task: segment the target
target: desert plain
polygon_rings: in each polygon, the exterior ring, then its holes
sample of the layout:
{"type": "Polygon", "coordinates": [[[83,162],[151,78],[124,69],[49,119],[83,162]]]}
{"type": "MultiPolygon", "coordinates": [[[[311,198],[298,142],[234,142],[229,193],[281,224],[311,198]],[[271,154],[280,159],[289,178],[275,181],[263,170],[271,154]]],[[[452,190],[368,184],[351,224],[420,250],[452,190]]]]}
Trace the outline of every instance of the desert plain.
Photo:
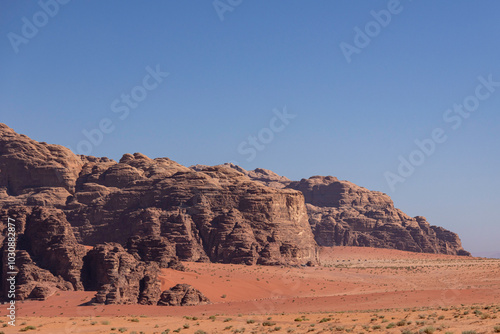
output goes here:
{"type": "Polygon", "coordinates": [[[96,292],[89,291],[69,292],[61,291],[43,301],[26,301],[18,303],[16,327],[8,326],[5,316],[0,325],[0,332],[9,333],[31,332],[36,333],[197,333],[388,333],[489,333],[500,332],[500,260],[483,258],[419,253],[364,247],[335,247],[320,249],[320,265],[312,267],[271,266],[184,262],[187,272],[162,268],[162,291],[180,283],[187,283],[199,290],[211,300],[211,304],[194,306],[87,305],[96,292]]]}

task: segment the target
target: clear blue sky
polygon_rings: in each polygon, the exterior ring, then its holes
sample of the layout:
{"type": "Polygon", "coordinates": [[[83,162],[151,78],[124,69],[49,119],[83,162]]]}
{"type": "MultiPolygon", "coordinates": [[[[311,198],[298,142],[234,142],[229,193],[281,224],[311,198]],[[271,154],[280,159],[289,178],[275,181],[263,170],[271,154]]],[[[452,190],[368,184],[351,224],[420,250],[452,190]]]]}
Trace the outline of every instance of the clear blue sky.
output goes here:
{"type": "Polygon", "coordinates": [[[343,42],[354,46],[355,27],[377,29],[371,11],[387,10],[390,1],[278,1],[244,0],[219,16],[211,1],[70,1],[60,7],[53,17],[39,13],[42,9],[37,2],[6,0],[0,3],[0,121],[35,139],[76,148],[85,137],[81,131],[96,129],[103,118],[111,121],[112,132],[104,134],[100,145],[92,145],[91,155],[118,158],[125,152],[141,152],[151,157],[166,156],[188,166],[197,163],[212,165],[234,160],[247,169],[262,167],[294,179],[318,175],[333,175],[371,189],[388,193],[399,207],[412,216],[423,215],[431,222],[459,233],[467,250],[476,251],[499,251],[500,223],[496,209],[500,199],[499,153],[500,113],[500,90],[498,86],[456,130],[442,118],[447,109],[474,94],[480,76],[500,81],[500,26],[498,22],[499,1],[401,1],[389,23],[375,31],[368,46],[358,49],[348,64],[340,46],[343,42]],[[435,128],[442,128],[448,138],[402,183],[398,183],[392,192],[383,173],[397,172],[399,155],[407,158],[417,147],[413,141],[429,138],[435,128]],[[125,106],[121,94],[144,93],[143,78],[158,65],[168,75],[122,120],[123,112],[115,113],[111,106],[117,99],[116,108],[125,106]],[[273,109],[282,110],[286,106],[288,113],[298,115],[285,126],[275,122],[273,138],[269,143],[269,125],[274,116],[273,109]],[[251,162],[249,153],[240,154],[238,148],[249,149],[248,136],[260,134],[267,141],[251,162]],[[35,21],[39,26],[36,36],[29,28],[35,21]]]}

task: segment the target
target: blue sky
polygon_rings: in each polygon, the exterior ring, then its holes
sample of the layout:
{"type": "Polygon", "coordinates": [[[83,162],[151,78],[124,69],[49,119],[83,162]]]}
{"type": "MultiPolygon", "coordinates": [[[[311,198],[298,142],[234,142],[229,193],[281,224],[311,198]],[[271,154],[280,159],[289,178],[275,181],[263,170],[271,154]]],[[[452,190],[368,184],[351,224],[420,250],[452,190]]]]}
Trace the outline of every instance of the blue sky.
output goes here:
{"type": "Polygon", "coordinates": [[[151,157],[168,157],[185,165],[237,162],[246,169],[267,168],[295,180],[315,175],[332,175],[390,195],[397,206],[412,216],[423,215],[431,222],[459,233],[466,249],[476,252],[499,250],[500,223],[495,209],[500,199],[499,155],[500,112],[500,87],[495,88],[455,130],[443,118],[446,110],[474,95],[481,76],[500,82],[499,2],[401,0],[398,5],[392,1],[304,1],[220,0],[219,5],[231,9],[218,13],[212,1],[155,1],[146,3],[117,1],[69,1],[55,9],[53,0],[41,0],[54,16],[43,15],[40,3],[8,0],[0,4],[0,121],[37,140],[65,145],[76,151],[87,139],[82,131],[95,132],[103,120],[112,129],[90,144],[90,154],[118,159],[126,152],[141,152],[151,157]],[[436,144],[433,152],[406,177],[392,188],[386,180],[386,172],[397,173],[400,156],[407,160],[417,148],[415,141],[430,138],[433,129],[442,128],[447,141],[436,144]],[[366,34],[366,27],[378,27],[372,12],[380,13],[395,7],[389,22],[372,30],[369,44],[361,48],[347,61],[340,46],[343,42],[355,47],[356,27],[366,34]],[[169,75],[156,82],[150,77],[145,83],[156,87],[146,91],[143,79],[157,68],[169,75]],[[121,99],[133,92],[141,99],[131,108],[121,99]],[[284,124],[272,119],[284,109],[293,116],[284,124]],[[256,138],[259,149],[250,142],[249,135],[256,138]],[[122,119],[123,107],[128,108],[128,115],[122,119]],[[29,31],[30,23],[39,31],[29,31]]]}

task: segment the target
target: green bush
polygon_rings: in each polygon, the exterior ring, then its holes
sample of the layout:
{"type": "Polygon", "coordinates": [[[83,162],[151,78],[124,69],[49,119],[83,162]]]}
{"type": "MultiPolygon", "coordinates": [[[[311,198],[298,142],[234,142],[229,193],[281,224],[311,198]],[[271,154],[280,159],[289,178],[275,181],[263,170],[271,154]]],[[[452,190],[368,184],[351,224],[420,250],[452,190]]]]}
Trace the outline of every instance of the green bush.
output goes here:
{"type": "Polygon", "coordinates": [[[420,330],[419,332],[422,333],[429,334],[433,334],[435,332],[435,328],[431,326],[420,330]]]}
{"type": "Polygon", "coordinates": [[[262,326],[272,326],[276,325],[276,323],[271,321],[266,321],[262,323],[262,326]]]}

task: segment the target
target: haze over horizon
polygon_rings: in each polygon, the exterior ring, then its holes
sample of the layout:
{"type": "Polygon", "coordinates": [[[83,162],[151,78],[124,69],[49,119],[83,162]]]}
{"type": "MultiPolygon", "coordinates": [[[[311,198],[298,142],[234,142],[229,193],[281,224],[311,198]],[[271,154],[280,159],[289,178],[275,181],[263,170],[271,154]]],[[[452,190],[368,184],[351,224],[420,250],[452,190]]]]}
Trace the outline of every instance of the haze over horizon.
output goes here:
{"type": "Polygon", "coordinates": [[[0,16],[3,40],[0,44],[1,75],[0,82],[0,122],[36,140],[71,147],[75,152],[118,159],[125,153],[140,152],[152,158],[166,156],[184,165],[234,162],[249,170],[261,167],[296,180],[316,175],[331,175],[369,189],[388,193],[399,208],[411,216],[424,215],[431,224],[441,226],[459,234],[465,248],[475,254],[482,252],[499,252],[500,225],[493,209],[500,199],[498,136],[500,132],[500,81],[497,13],[500,8],[499,2],[463,3],[400,0],[398,7],[394,1],[288,2],[243,1],[223,12],[210,1],[202,4],[178,3],[156,3],[150,6],[134,3],[88,1],[63,3],[31,37],[24,37],[26,20],[32,24],[43,7],[37,2],[2,2],[0,16]],[[397,175],[401,157],[407,161],[421,159],[402,181],[391,186],[386,177],[388,171],[397,175]],[[475,96],[478,104],[474,111],[458,111],[453,105],[473,103],[475,96]],[[431,137],[435,146],[420,148],[415,142],[428,143],[431,137]],[[12,33],[26,39],[13,45],[12,33]],[[391,9],[390,19],[382,15],[391,9]]]}

